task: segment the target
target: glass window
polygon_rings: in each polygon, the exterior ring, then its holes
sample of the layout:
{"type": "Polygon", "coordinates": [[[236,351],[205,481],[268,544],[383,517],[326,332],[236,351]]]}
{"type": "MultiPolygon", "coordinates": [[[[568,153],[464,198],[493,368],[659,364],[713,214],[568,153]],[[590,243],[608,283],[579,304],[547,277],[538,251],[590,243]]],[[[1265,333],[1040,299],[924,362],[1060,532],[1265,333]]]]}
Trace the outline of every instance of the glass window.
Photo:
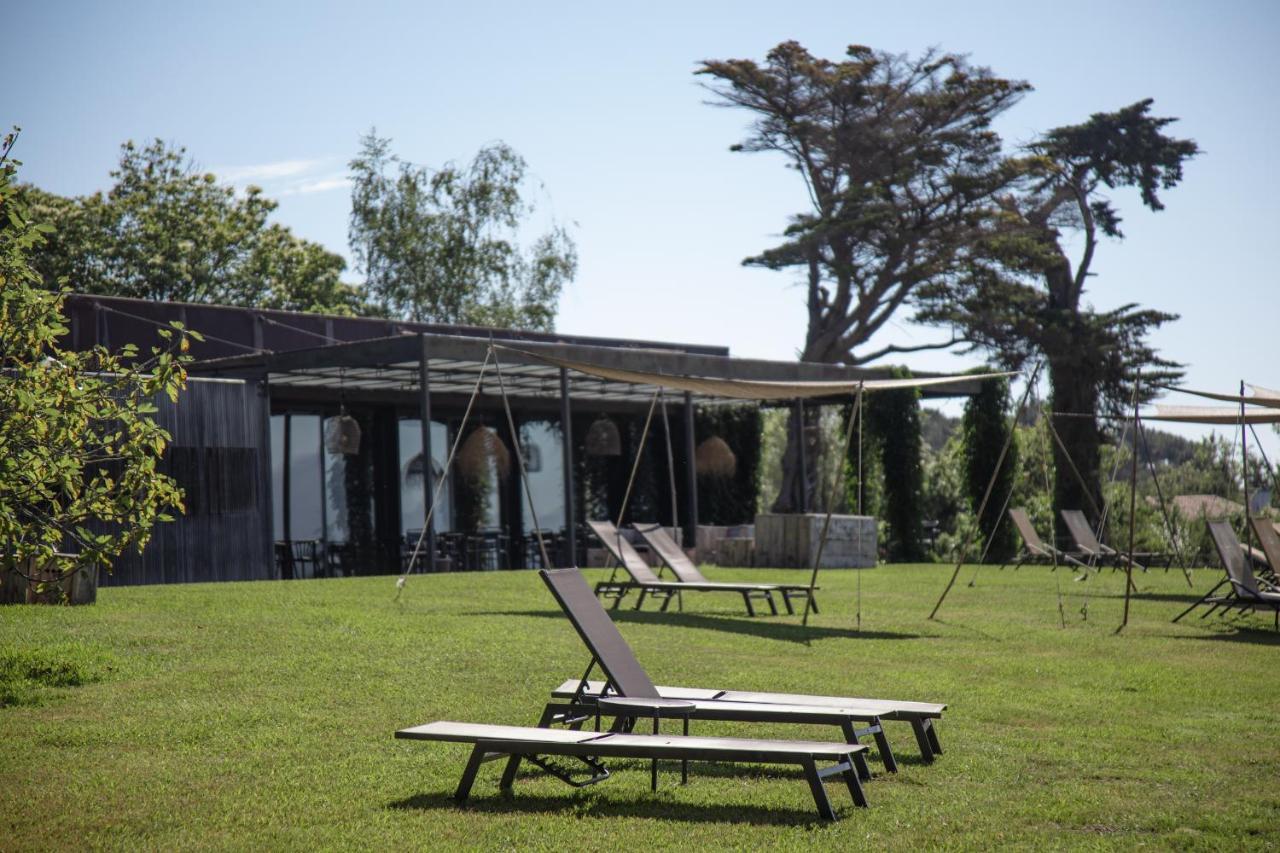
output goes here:
{"type": "MultiPolygon", "coordinates": [[[[368,438],[371,428],[368,418],[352,413],[361,431],[358,454],[330,452],[327,441],[324,448],[325,512],[327,540],[333,544],[355,543],[368,544],[374,540],[374,496],[371,446],[368,438]]],[[[325,436],[339,425],[337,417],[325,418],[325,436]]]]}
{"type": "Polygon", "coordinates": [[[284,443],[286,419],[286,415],[272,415],[270,419],[270,439],[271,479],[273,514],[273,537],[276,541],[287,539],[284,530],[284,481],[285,459],[284,443]]]}
{"type": "Polygon", "coordinates": [[[322,467],[321,452],[321,418],[317,415],[305,415],[293,414],[289,418],[290,529],[287,537],[294,540],[322,539],[324,532],[322,467]]]}
{"type": "MultiPolygon", "coordinates": [[[[525,461],[530,491],[539,526],[545,531],[562,530],[565,526],[565,505],[563,483],[563,450],[559,423],[550,421],[531,421],[520,425],[521,451],[525,461]]],[[[526,497],[522,494],[523,526],[526,535],[534,532],[533,516],[526,497]]]]}
{"type": "MultiPolygon", "coordinates": [[[[401,531],[422,531],[425,507],[423,489],[422,448],[420,419],[401,419],[399,423],[399,475],[401,502],[401,531]]],[[[449,434],[445,424],[433,421],[431,425],[431,436],[434,485],[440,489],[440,498],[433,517],[434,529],[438,532],[453,531],[453,519],[450,484],[438,487],[449,451],[449,434]]]]}

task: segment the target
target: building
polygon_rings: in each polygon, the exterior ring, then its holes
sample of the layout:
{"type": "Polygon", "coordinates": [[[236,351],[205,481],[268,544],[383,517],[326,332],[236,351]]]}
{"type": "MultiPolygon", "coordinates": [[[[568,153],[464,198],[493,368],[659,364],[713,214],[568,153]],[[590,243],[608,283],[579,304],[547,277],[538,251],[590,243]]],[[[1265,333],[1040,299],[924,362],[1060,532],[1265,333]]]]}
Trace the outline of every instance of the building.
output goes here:
{"type": "MultiPolygon", "coordinates": [[[[162,405],[158,416],[174,437],[165,464],[187,492],[187,514],[159,527],[144,554],[124,556],[106,584],[252,579],[401,571],[417,551],[416,565],[430,570],[523,568],[543,562],[533,534],[535,514],[553,563],[582,564],[586,542],[581,530],[587,512],[614,514],[622,503],[642,424],[655,400],[655,387],[600,379],[546,363],[545,356],[648,372],[730,379],[788,381],[881,379],[886,372],[827,365],[731,358],[729,348],[343,317],[72,294],[67,301],[70,348],[153,344],[156,330],[176,319],[205,337],[192,347],[191,383],[177,406],[162,405]],[[515,460],[523,456],[530,476],[527,495],[515,460]],[[458,454],[450,475],[442,478],[452,449],[458,454]],[[458,432],[477,387],[466,430],[458,432]],[[423,524],[438,492],[431,525],[423,524]]],[[[695,409],[722,401],[686,392],[662,397],[660,421],[649,433],[646,497],[638,509],[667,524],[674,515],[691,543],[696,530],[695,409]]],[[[968,386],[924,390],[925,395],[968,394],[968,386]]]]}

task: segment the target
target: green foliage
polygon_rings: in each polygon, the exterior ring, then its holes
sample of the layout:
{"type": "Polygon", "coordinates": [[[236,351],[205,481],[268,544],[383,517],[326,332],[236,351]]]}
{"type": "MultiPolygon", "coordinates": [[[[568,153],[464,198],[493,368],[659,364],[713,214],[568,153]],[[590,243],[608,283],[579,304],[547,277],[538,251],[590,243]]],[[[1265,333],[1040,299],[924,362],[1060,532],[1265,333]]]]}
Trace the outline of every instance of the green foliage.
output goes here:
{"type": "Polygon", "coordinates": [[[365,273],[369,297],[386,313],[419,321],[552,330],[560,292],[577,270],[576,247],[565,229],[556,225],[525,248],[520,247],[520,233],[535,206],[527,197],[525,160],[502,142],[482,148],[466,168],[449,163],[435,171],[400,160],[390,153],[390,141],[371,132],[361,139],[361,151],[350,163],[353,185],[349,238],[359,268],[365,273]]]}
{"type": "MultiPolygon", "coordinates": [[[[918,388],[875,391],[864,398],[866,428],[878,446],[884,486],[883,517],[888,526],[887,553],[889,561],[902,562],[918,561],[923,557],[922,528],[922,449],[918,388]]],[[[910,375],[905,369],[897,369],[894,376],[905,378],[910,375]]]]}
{"type": "Polygon", "coordinates": [[[700,442],[716,435],[726,442],[736,457],[736,470],[733,477],[699,476],[697,481],[699,512],[699,523],[713,525],[753,524],[761,475],[762,428],[763,424],[760,406],[752,405],[702,407],[695,415],[695,440],[700,442]]]}
{"type": "Polygon", "coordinates": [[[974,541],[979,554],[986,548],[989,560],[1002,561],[1015,553],[1017,546],[1016,534],[1011,524],[1005,521],[1002,509],[1014,486],[1018,464],[1018,449],[1016,441],[1012,442],[997,472],[996,466],[1011,430],[1009,384],[1005,378],[982,381],[978,392],[967,400],[962,420],[964,481],[970,511],[976,515],[994,474],[995,478],[985,510],[978,520],[981,536],[974,541]]]}
{"type": "Polygon", "coordinates": [[[160,394],[175,402],[185,383],[188,339],[200,336],[177,325],[159,332],[168,344],[151,348],[149,356],[141,357],[132,343],[115,354],[100,346],[83,352],[63,351],[56,343],[68,331],[60,309],[64,295],[43,290],[28,257],[41,246],[48,227],[32,223],[13,181],[17,163],[7,157],[17,133],[0,145],[0,557],[8,569],[26,574],[29,567],[69,571],[82,563],[110,567],[111,559],[128,547],[143,548],[155,522],[167,519],[169,509],[182,510],[182,495],[175,482],[157,469],[170,436],[149,417],[160,394]],[[75,556],[55,556],[71,550],[75,556]]]}
{"type": "Polygon", "coordinates": [[[66,286],[81,292],[166,301],[184,301],[353,314],[362,308],[357,290],[339,281],[346,261],[318,245],[296,237],[286,228],[266,221],[277,205],[253,185],[241,195],[209,173],[199,171],[183,149],[157,140],[142,148],[129,141],[122,146],[118,168],[110,173],[116,183],[107,193],[67,199],[30,187],[23,188],[35,216],[55,227],[48,240],[32,254],[32,262],[48,290],[66,286]]]}

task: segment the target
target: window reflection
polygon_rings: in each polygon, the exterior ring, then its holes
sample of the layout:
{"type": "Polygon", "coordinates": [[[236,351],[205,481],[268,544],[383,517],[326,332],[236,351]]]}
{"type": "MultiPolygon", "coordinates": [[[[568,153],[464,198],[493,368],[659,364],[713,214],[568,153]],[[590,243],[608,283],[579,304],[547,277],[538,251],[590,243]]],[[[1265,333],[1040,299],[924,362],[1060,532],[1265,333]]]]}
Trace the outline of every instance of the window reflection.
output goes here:
{"type": "MultiPolygon", "coordinates": [[[[401,503],[401,531],[420,531],[423,527],[425,506],[422,462],[421,419],[401,419],[399,423],[399,478],[401,503]]],[[[438,488],[449,449],[449,434],[445,424],[433,421],[431,427],[433,486],[438,488]]],[[[434,528],[438,533],[454,530],[450,483],[446,483],[440,490],[440,499],[433,516],[434,528]]]]}
{"type": "Polygon", "coordinates": [[[287,538],[284,531],[284,504],[285,496],[284,481],[285,459],[284,443],[286,419],[286,415],[272,415],[270,419],[270,446],[273,522],[273,538],[277,541],[287,538]]]}
{"type": "Polygon", "coordinates": [[[322,539],[324,531],[324,510],[322,504],[323,489],[321,459],[321,418],[317,415],[292,414],[289,418],[289,436],[290,522],[286,537],[293,540],[305,540],[322,539]]]}
{"type": "MultiPolygon", "coordinates": [[[[545,531],[562,530],[565,526],[565,505],[563,483],[563,450],[559,423],[551,421],[529,421],[520,426],[522,452],[526,465],[529,487],[539,526],[545,531]]],[[[526,533],[531,534],[534,530],[533,514],[526,498],[522,493],[523,526],[526,533]]]]}

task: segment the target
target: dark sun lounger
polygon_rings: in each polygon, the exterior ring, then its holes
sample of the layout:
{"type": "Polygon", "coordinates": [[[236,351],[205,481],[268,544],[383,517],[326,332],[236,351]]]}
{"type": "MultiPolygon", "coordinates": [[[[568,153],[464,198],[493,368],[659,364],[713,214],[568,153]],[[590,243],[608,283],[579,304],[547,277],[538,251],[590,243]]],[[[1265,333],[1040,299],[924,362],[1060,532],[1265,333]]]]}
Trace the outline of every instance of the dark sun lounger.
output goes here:
{"type": "MultiPolygon", "coordinates": [[[[596,715],[601,693],[588,691],[590,672],[599,664],[607,680],[608,694],[632,700],[654,700],[659,703],[677,698],[663,695],[653,683],[581,574],[575,569],[538,571],[592,655],[591,662],[579,683],[579,688],[561,701],[548,703],[539,724],[543,726],[559,723],[579,725],[596,715]]],[[[860,737],[871,735],[875,740],[880,758],[888,771],[895,772],[897,765],[881,721],[882,717],[903,718],[897,711],[887,711],[882,707],[862,707],[851,701],[843,705],[829,699],[808,704],[801,701],[782,703],[750,699],[745,695],[731,699],[720,697],[691,697],[689,719],[766,723],[789,723],[838,726],[847,742],[856,743],[860,737]]],[[[921,745],[927,759],[933,753],[927,732],[921,745]]],[[[621,720],[624,727],[636,721],[621,720]]]]}
{"type": "Polygon", "coordinates": [[[589,526],[617,563],[631,577],[630,581],[607,580],[597,583],[594,594],[614,599],[613,608],[618,607],[623,597],[633,590],[640,592],[634,609],[639,609],[648,594],[663,599],[662,610],[666,611],[672,600],[686,591],[701,592],[720,592],[741,595],[749,615],[755,616],[754,601],[764,601],[775,616],[779,612],[772,594],[779,589],[772,584],[743,584],[710,582],[688,583],[662,581],[611,522],[603,521],[588,521],[589,526]]]}
{"type": "Polygon", "coordinates": [[[1023,542],[1023,548],[1015,558],[1015,572],[1023,563],[1047,561],[1055,565],[1055,570],[1058,563],[1070,564],[1082,569],[1092,568],[1079,559],[1081,552],[1069,553],[1049,544],[1042,540],[1031,521],[1025,508],[1009,508],[1008,515],[1023,542]]]}
{"type": "MultiPolygon", "coordinates": [[[[681,584],[688,585],[708,584],[712,582],[702,574],[698,567],[686,554],[665,528],[655,524],[633,524],[632,526],[674,574],[681,584]]],[[[816,598],[812,596],[814,589],[802,584],[783,584],[769,583],[756,586],[778,592],[782,597],[788,613],[794,613],[792,598],[804,599],[809,597],[811,609],[818,613],[816,598]]]]}
{"type": "MultiPolygon", "coordinates": [[[[655,735],[508,726],[440,721],[396,731],[396,738],[466,743],[474,745],[454,797],[461,803],[468,798],[480,765],[486,761],[508,758],[499,788],[510,791],[522,759],[549,770],[543,756],[572,756],[601,771],[590,782],[600,781],[609,775],[598,761],[607,758],[625,758],[793,765],[802,767],[820,817],[829,821],[838,818],[824,787],[824,779],[838,774],[846,784],[856,806],[866,807],[867,801],[856,770],[867,747],[855,744],[655,735]]],[[[553,769],[553,775],[570,781],[553,769]]]]}
{"type": "Polygon", "coordinates": [[[1275,612],[1275,626],[1280,631],[1280,592],[1260,581],[1254,576],[1241,544],[1232,527],[1227,521],[1209,521],[1208,526],[1215,546],[1226,572],[1226,577],[1203,597],[1174,618],[1173,623],[1178,621],[1197,607],[1208,604],[1209,608],[1200,618],[1205,618],[1217,610],[1271,610],[1275,612]],[[1214,596],[1218,589],[1230,583],[1229,593],[1219,596],[1214,596]]]}

